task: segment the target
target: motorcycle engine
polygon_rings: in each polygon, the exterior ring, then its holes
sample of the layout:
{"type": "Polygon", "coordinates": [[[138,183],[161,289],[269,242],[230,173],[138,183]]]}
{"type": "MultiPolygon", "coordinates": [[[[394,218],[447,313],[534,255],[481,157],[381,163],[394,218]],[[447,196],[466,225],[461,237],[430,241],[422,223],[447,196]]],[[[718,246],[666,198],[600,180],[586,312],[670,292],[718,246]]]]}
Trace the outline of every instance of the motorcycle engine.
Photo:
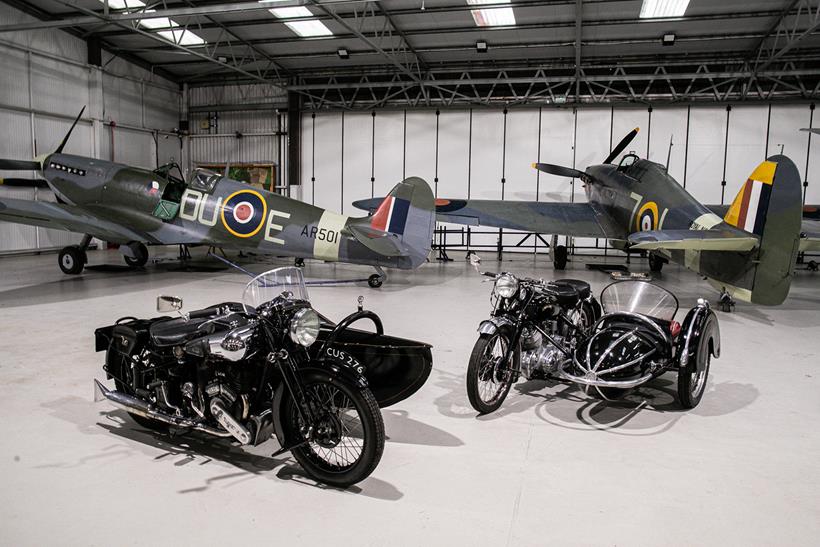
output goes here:
{"type": "MultiPolygon", "coordinates": [[[[546,341],[540,332],[533,328],[525,328],[521,337],[521,371],[526,379],[544,379],[547,375],[556,371],[560,362],[564,358],[564,354],[554,345],[550,342],[546,341]]],[[[563,343],[563,337],[554,333],[554,331],[550,333],[558,344],[563,343]]],[[[549,332],[554,329],[545,330],[549,332]]]]}

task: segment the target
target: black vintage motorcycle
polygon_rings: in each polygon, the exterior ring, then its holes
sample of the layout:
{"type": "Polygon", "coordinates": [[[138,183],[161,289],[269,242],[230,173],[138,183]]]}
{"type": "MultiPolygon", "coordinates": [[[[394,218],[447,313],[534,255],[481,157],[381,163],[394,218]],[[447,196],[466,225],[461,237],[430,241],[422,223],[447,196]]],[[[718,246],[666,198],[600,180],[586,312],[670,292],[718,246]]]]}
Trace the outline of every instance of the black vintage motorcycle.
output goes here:
{"type": "Polygon", "coordinates": [[[512,386],[522,374],[526,379],[539,379],[556,372],[561,362],[572,356],[577,344],[583,340],[588,330],[601,316],[601,306],[592,295],[589,284],[581,280],[565,279],[549,282],[526,278],[520,278],[508,273],[478,272],[495,280],[491,300],[493,309],[490,318],[480,323],[479,335],[470,357],[466,380],[469,400],[474,409],[483,414],[495,411],[503,402],[512,386]]]}
{"type": "Polygon", "coordinates": [[[158,297],[159,312],[177,311],[180,316],[143,319],[124,317],[112,325],[96,330],[96,351],[107,351],[104,369],[108,379],[113,379],[116,389],[111,391],[95,379],[95,400],[105,399],[127,412],[140,425],[155,430],[197,431],[217,437],[231,438],[243,445],[257,445],[276,435],[281,448],[274,456],[290,451],[308,474],[316,480],[343,488],[370,476],[381,458],[386,438],[380,408],[409,397],[422,386],[430,374],[432,359],[429,345],[385,335],[378,315],[361,308],[336,325],[312,309],[300,269],[290,267],[271,270],[251,280],[243,294],[242,303],[227,302],[181,315],[182,299],[165,296],[158,297]],[[351,324],[366,319],[375,325],[376,333],[352,329],[351,324]]]}

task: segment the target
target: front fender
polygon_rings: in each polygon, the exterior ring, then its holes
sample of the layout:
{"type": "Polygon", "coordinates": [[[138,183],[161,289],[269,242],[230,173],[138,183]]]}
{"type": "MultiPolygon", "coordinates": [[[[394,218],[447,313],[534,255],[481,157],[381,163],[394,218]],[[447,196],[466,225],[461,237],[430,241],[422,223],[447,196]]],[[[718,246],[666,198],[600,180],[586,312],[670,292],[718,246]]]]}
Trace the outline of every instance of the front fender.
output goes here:
{"type": "MultiPolygon", "coordinates": [[[[340,363],[326,359],[324,360],[311,361],[309,365],[298,370],[300,380],[304,382],[315,374],[327,374],[337,377],[342,381],[361,389],[368,388],[367,380],[360,372],[340,363]]],[[[287,402],[290,395],[283,380],[278,385],[274,394],[272,406],[274,431],[281,446],[286,447],[288,441],[285,436],[282,418],[284,411],[284,406],[287,402]]]]}
{"type": "Polygon", "coordinates": [[[721,345],[719,323],[717,316],[706,302],[691,309],[687,315],[681,328],[682,336],[678,343],[679,368],[692,372],[705,369],[707,352],[716,358],[720,357],[721,345]]]}
{"type": "Polygon", "coordinates": [[[513,328],[514,324],[511,320],[503,316],[495,316],[481,322],[477,330],[481,334],[487,334],[491,335],[500,330],[506,328],[513,328]]]}

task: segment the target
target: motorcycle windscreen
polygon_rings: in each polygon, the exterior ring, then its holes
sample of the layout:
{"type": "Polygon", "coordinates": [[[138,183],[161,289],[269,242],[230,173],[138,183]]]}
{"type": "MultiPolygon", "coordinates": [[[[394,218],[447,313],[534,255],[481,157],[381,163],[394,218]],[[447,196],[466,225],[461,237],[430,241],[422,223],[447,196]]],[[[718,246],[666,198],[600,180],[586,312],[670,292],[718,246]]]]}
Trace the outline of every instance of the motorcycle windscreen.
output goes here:
{"type": "MultiPolygon", "coordinates": [[[[341,332],[332,347],[328,349],[328,356],[333,357],[336,350],[352,355],[365,369],[364,374],[380,408],[389,406],[408,398],[421,388],[427,380],[432,369],[432,360],[431,347],[425,343],[348,328],[341,332]]],[[[322,328],[317,341],[312,347],[319,348],[330,333],[330,329],[322,328]]]]}

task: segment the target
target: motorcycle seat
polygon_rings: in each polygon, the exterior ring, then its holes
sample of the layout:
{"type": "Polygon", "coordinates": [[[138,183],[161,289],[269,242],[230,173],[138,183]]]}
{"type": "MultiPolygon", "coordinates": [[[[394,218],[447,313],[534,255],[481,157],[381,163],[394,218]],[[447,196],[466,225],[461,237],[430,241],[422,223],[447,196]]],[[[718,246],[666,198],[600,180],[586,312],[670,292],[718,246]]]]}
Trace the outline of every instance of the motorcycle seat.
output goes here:
{"type": "Polygon", "coordinates": [[[576,279],[561,279],[553,281],[554,284],[559,284],[568,285],[574,288],[578,293],[581,299],[584,300],[588,298],[591,294],[591,289],[590,284],[585,281],[576,279]]]}
{"type": "Polygon", "coordinates": [[[578,303],[580,299],[579,292],[572,285],[561,283],[552,282],[549,286],[550,291],[554,296],[559,306],[570,308],[575,307],[578,303]]]}
{"type": "Polygon", "coordinates": [[[215,318],[228,313],[242,310],[240,303],[225,303],[199,310],[191,311],[187,321],[181,317],[165,319],[154,322],[149,328],[149,333],[152,343],[157,346],[170,346],[183,344],[195,338],[212,334],[219,328],[226,328],[215,322],[208,322],[215,318]]]}

